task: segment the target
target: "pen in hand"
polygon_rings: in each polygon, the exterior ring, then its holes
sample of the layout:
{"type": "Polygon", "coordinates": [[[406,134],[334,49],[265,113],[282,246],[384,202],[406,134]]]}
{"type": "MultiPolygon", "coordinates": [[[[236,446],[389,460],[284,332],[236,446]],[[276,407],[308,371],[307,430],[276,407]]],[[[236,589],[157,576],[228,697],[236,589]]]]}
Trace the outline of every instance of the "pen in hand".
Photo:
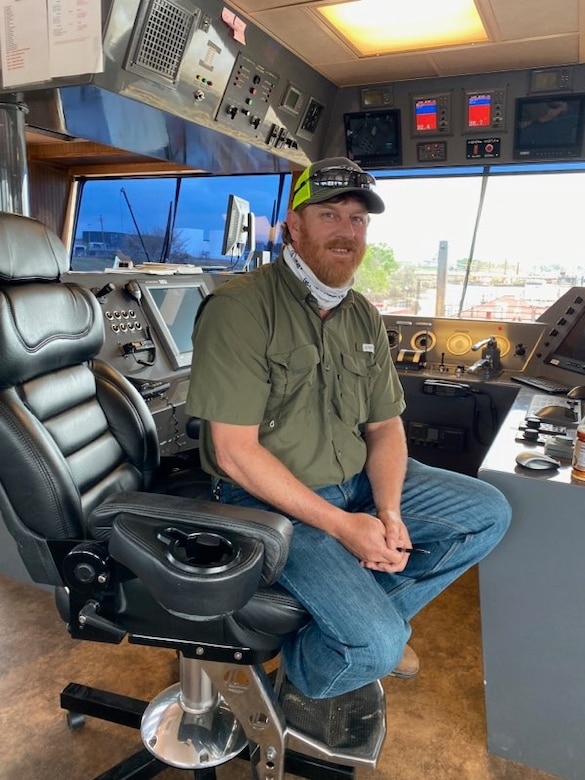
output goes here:
{"type": "Polygon", "coordinates": [[[421,548],[414,548],[396,547],[397,551],[399,552],[413,554],[420,554],[429,555],[431,551],[421,548]]]}

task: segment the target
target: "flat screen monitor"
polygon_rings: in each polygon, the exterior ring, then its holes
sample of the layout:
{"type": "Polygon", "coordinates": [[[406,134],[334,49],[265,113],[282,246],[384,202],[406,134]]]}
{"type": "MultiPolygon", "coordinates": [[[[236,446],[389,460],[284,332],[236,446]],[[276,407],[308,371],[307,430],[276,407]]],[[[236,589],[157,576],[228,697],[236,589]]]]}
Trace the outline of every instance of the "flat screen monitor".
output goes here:
{"type": "Polygon", "coordinates": [[[402,161],[401,130],[401,114],[399,108],[380,111],[348,113],[344,115],[345,133],[347,157],[365,168],[382,168],[400,165],[402,161]]]}
{"type": "Polygon", "coordinates": [[[580,157],[582,152],[584,120],[585,116],[585,95],[563,93],[558,95],[518,98],[516,102],[514,137],[514,159],[559,159],[580,157]]]}
{"type": "Polygon", "coordinates": [[[144,280],[139,283],[143,293],[142,304],[149,322],[154,328],[174,369],[190,366],[192,358],[192,333],[196,314],[209,291],[203,282],[191,280],[167,280],[144,280]]]}
{"type": "Polygon", "coordinates": [[[245,199],[233,194],[229,194],[228,199],[223,237],[222,242],[222,254],[225,256],[240,257],[250,242],[250,234],[251,212],[250,203],[245,199]]]}
{"type": "Polygon", "coordinates": [[[568,332],[563,340],[556,346],[554,350],[545,360],[546,363],[578,374],[585,375],[585,314],[584,312],[568,332]]]}

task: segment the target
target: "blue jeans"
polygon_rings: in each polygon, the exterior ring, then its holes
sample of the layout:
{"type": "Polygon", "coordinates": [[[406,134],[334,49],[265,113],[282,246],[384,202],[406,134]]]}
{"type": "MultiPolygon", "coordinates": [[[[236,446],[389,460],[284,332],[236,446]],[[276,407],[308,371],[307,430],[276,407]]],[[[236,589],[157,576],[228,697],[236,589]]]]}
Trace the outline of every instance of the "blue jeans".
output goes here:
{"type": "MultiPolygon", "coordinates": [[[[502,538],[510,522],[511,510],[505,498],[495,487],[471,477],[427,466],[410,458],[401,498],[401,512],[413,545],[429,550],[430,555],[411,555],[404,572],[391,574],[364,569],[353,554],[325,532],[293,519],[294,529],[290,553],[279,582],[305,606],[313,618],[305,627],[285,641],[282,652],[289,680],[305,695],[315,698],[331,697],[354,690],[386,675],[398,665],[411,632],[409,622],[413,616],[467,569],[484,558],[502,538]]],[[[363,472],[340,485],[331,485],[315,491],[328,501],[350,512],[375,513],[369,481],[363,472]]],[[[267,509],[271,508],[240,488],[221,482],[215,494],[219,501],[267,509]]]]}

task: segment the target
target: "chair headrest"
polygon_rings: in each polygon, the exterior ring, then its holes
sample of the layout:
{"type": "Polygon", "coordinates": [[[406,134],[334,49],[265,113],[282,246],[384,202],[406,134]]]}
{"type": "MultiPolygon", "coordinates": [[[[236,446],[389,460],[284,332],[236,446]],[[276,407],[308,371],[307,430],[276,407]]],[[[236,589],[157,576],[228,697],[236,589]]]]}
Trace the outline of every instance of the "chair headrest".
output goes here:
{"type": "Polygon", "coordinates": [[[83,362],[98,355],[103,343],[104,333],[103,316],[95,296],[88,290],[74,283],[62,283],[59,276],[68,268],[69,260],[66,250],[59,238],[38,221],[18,215],[0,212],[0,356],[0,389],[13,386],[50,372],[83,362]]]}
{"type": "Polygon", "coordinates": [[[21,215],[4,212],[0,212],[0,281],[55,281],[69,269],[69,259],[65,247],[59,238],[41,222],[21,215]]]}

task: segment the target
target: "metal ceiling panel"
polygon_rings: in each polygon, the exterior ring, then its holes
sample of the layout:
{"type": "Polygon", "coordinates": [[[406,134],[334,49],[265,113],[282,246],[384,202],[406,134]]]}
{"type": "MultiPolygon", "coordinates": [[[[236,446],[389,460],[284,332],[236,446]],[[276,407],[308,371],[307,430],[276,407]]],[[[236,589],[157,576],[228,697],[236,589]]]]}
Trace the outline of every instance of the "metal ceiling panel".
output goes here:
{"type": "Polygon", "coordinates": [[[436,75],[459,75],[490,70],[506,70],[512,68],[535,68],[585,62],[585,0],[562,0],[556,3],[549,0],[475,0],[479,11],[492,37],[492,42],[471,47],[455,47],[432,50],[413,55],[396,54],[383,57],[358,58],[338,37],[323,25],[316,28],[314,8],[323,4],[323,0],[236,0],[232,5],[283,45],[340,87],[394,79],[408,80],[436,75]]]}
{"type": "Polygon", "coordinates": [[[255,15],[255,22],[262,28],[267,30],[285,46],[294,52],[308,63],[320,71],[323,65],[333,62],[348,61],[355,62],[358,58],[351,48],[339,38],[331,33],[328,27],[306,8],[290,8],[284,13],[280,10],[272,10],[259,13],[255,15]]]}
{"type": "MultiPolygon", "coordinates": [[[[490,4],[497,22],[500,34],[504,40],[519,40],[531,38],[544,38],[555,35],[567,33],[577,33],[579,29],[579,0],[562,0],[556,3],[549,0],[490,0],[490,4]]],[[[478,2],[479,7],[484,3],[478,2]]]]}
{"type": "Polygon", "coordinates": [[[505,70],[528,69],[539,67],[564,65],[578,62],[579,49],[577,35],[552,38],[521,41],[481,46],[465,50],[445,50],[433,53],[432,57],[437,69],[437,75],[445,76],[469,73],[495,72],[505,70]]]}

